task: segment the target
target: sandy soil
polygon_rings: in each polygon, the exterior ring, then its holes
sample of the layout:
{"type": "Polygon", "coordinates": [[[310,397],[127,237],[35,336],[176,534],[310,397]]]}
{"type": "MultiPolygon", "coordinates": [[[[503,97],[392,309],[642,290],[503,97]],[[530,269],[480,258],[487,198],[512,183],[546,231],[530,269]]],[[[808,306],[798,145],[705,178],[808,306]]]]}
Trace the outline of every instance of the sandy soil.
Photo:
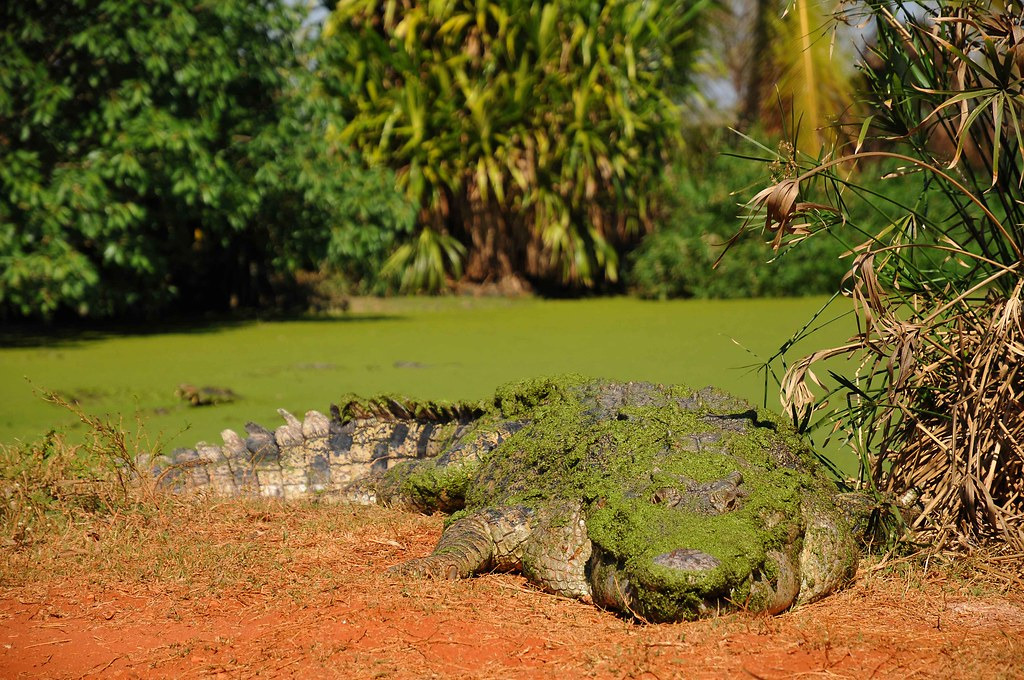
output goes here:
{"type": "MultiPolygon", "coordinates": [[[[1004,586],[917,568],[864,568],[854,586],[824,601],[773,617],[741,613],[693,623],[653,625],[633,624],[590,606],[538,592],[516,575],[495,574],[459,582],[409,581],[388,576],[384,570],[402,559],[428,553],[441,530],[441,520],[382,510],[352,510],[353,524],[318,525],[282,508],[270,512],[242,514],[198,538],[186,533],[172,541],[213,541],[222,548],[245,545],[252,577],[229,558],[219,568],[206,562],[178,578],[160,577],[160,565],[124,565],[126,575],[118,576],[108,567],[67,572],[0,586],[0,677],[224,677],[465,678],[790,678],[1024,678],[1024,592],[1016,585],[1004,586]]],[[[104,539],[97,538],[93,550],[102,555],[104,539]]]]}

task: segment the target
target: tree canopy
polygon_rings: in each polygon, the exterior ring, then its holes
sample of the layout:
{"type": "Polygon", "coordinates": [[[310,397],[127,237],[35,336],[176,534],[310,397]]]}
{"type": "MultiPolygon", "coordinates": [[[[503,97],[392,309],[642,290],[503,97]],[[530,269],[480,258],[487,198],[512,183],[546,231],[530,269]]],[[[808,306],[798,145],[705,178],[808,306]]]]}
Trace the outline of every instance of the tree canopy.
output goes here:
{"type": "Polygon", "coordinates": [[[299,268],[317,268],[322,261],[354,270],[375,268],[391,249],[394,235],[411,229],[413,213],[385,174],[365,170],[323,133],[334,118],[329,100],[309,96],[314,87],[305,64],[308,45],[297,37],[303,15],[282,0],[61,0],[21,0],[0,7],[0,314],[43,317],[70,311],[93,316],[151,314],[171,308],[204,309],[281,301],[299,268]]]}

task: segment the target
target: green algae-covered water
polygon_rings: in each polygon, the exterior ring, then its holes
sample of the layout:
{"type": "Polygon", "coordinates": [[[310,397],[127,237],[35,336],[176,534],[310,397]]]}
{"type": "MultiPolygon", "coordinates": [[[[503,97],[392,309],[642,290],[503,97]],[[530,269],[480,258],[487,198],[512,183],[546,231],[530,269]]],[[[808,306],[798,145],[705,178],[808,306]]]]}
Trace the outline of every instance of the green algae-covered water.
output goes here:
{"type": "MultiPolygon", "coordinates": [[[[335,319],[218,324],[155,332],[142,328],[116,333],[61,333],[50,336],[3,333],[0,342],[0,445],[32,440],[52,429],[81,429],[74,414],[41,400],[37,392],[51,391],[78,402],[89,414],[123,416],[125,426],[133,430],[138,414],[150,439],[172,448],[205,440],[219,443],[222,428],[239,429],[250,419],[272,428],[281,422],[275,411],[280,406],[299,414],[311,409],[325,410],[348,392],[368,396],[384,392],[429,399],[476,399],[489,395],[501,383],[535,376],[571,372],[613,379],[719,386],[759,404],[765,379],[751,367],[769,356],[812,316],[825,301],[820,298],[757,300],[652,302],[621,298],[564,301],[455,298],[356,300],[350,313],[335,319]],[[181,383],[228,388],[239,396],[233,403],[195,408],[177,398],[174,391],[181,383]]],[[[854,329],[852,319],[828,326],[806,350],[844,341],[854,329]]],[[[778,410],[778,398],[770,392],[768,407],[778,410]]]]}

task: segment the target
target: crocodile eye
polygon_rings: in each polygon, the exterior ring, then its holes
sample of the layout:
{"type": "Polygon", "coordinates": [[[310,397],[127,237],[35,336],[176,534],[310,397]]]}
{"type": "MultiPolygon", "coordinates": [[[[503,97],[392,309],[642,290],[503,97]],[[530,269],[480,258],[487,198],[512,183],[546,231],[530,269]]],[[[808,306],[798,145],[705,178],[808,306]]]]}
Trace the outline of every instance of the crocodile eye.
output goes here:
{"type": "Polygon", "coordinates": [[[720,560],[711,555],[698,550],[686,548],[681,548],[655,556],[653,560],[654,564],[684,571],[709,571],[716,568],[721,564],[720,560]]]}

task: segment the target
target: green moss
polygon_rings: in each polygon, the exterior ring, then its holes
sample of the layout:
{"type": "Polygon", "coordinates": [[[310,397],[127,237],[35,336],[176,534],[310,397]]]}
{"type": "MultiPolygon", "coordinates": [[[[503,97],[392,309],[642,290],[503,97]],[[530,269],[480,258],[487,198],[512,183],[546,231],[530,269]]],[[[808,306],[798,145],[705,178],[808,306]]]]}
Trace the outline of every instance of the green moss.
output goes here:
{"type": "MultiPolygon", "coordinates": [[[[81,431],[77,417],[38,398],[38,391],[53,390],[79,401],[89,414],[124,414],[124,428],[136,432],[135,413],[143,414],[147,432],[158,436],[165,451],[203,441],[217,442],[219,431],[255,421],[272,429],[278,422],[277,407],[300,414],[311,408],[325,410],[344,393],[370,394],[393,393],[425,399],[479,399],[492,396],[495,386],[520,377],[569,371],[620,379],[658,380],[667,383],[714,384],[752,400],[760,400],[764,386],[757,372],[732,370],[748,361],[748,352],[768,356],[824,302],[820,299],[648,302],[625,298],[567,300],[437,297],[353,300],[352,312],[341,318],[267,322],[120,327],[93,331],[47,329],[45,337],[6,325],[0,332],[0,444],[37,440],[51,429],[81,431]],[[228,387],[242,398],[213,408],[190,408],[174,396],[180,383],[228,387]],[[731,337],[741,341],[743,348],[724,340],[731,337]]],[[[846,338],[856,329],[846,322],[828,324],[814,346],[794,347],[795,356],[846,338]]],[[[855,474],[856,459],[845,453],[845,469],[855,474]]]]}
{"type": "Polygon", "coordinates": [[[713,409],[691,409],[695,393],[685,388],[636,388],[626,396],[621,385],[571,375],[525,381],[500,388],[476,427],[461,438],[463,446],[511,422],[521,427],[494,449],[468,461],[424,461],[405,479],[402,487],[418,501],[444,508],[455,498],[464,499],[466,510],[521,504],[548,513],[573,501],[582,504],[590,538],[611,563],[618,578],[628,581],[641,614],[656,621],[695,617],[702,606],[729,601],[764,607],[765,592],[752,593],[752,579],[773,580],[775,567],[765,556],[772,549],[791,553],[803,530],[800,508],[803,495],[821,482],[804,466],[813,454],[781,420],[761,411],[751,417],[754,426],[730,425],[729,420],[744,419],[750,406],[721,393],[706,393],[702,398],[713,402],[713,409]],[[722,480],[739,471],[746,494],[737,509],[717,515],[652,502],[656,490],[722,480]],[[654,564],[654,557],[682,548],[698,550],[719,560],[718,566],[706,572],[683,571],[654,564]],[[735,415],[717,422],[708,415],[735,415]]]}
{"type": "Polygon", "coordinates": [[[464,463],[439,465],[437,459],[428,459],[421,462],[404,464],[389,471],[389,477],[401,480],[399,487],[403,501],[421,511],[426,512],[440,511],[449,513],[464,509],[466,493],[471,486],[476,465],[464,463]]]}
{"type": "Polygon", "coordinates": [[[498,390],[494,399],[481,405],[482,417],[439,458],[393,469],[387,476],[417,508],[468,513],[486,508],[527,506],[553,527],[573,518],[576,509],[581,509],[596,558],[591,560],[592,581],[608,578],[607,603],[656,621],[694,618],[710,608],[741,606],[763,610],[774,598],[777,564],[769,555],[777,551],[798,564],[805,527],[802,507],[809,494],[825,504],[832,489],[817,470],[813,453],[783,420],[718,391],[617,383],[568,375],[510,384],[498,390]],[[706,570],[678,569],[656,563],[655,558],[678,550],[699,551],[717,562],[706,570]],[[723,489],[735,505],[726,511],[715,511],[710,489],[723,489]],[[738,489],[731,480],[737,472],[743,477],[738,489]],[[662,501],[669,496],[683,500],[674,504],[662,501]]]}

